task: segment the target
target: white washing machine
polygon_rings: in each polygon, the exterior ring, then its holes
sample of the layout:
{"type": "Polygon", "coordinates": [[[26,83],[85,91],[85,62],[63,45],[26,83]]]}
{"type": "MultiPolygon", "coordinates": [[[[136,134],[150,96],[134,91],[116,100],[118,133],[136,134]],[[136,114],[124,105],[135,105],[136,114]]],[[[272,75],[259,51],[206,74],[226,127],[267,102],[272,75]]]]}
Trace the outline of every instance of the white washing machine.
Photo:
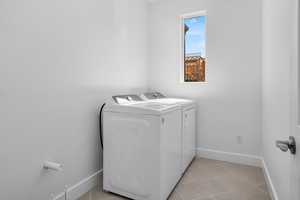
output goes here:
{"type": "Polygon", "coordinates": [[[141,95],[141,98],[148,101],[149,102],[157,103],[161,103],[163,105],[179,105],[181,108],[182,122],[181,126],[182,136],[182,173],[185,173],[184,172],[193,160],[196,155],[196,111],[197,107],[195,102],[191,100],[175,98],[169,98],[162,94],[158,92],[151,92],[149,93],[145,93],[141,95]]]}
{"type": "Polygon", "coordinates": [[[123,96],[115,96],[111,102],[106,104],[103,111],[103,171],[103,189],[136,200],[166,200],[173,189],[181,177],[181,124],[182,118],[180,105],[170,105],[144,101],[137,95],[125,95],[123,96]]]}

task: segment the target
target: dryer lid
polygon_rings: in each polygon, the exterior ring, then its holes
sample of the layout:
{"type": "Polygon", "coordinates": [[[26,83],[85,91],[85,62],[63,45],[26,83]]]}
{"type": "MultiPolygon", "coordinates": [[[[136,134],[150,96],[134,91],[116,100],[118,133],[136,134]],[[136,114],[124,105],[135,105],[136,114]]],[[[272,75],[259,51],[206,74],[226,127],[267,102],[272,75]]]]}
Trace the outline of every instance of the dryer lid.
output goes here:
{"type": "Polygon", "coordinates": [[[158,103],[170,105],[179,105],[184,108],[191,107],[196,107],[196,105],[195,101],[187,99],[177,98],[171,98],[167,97],[164,95],[158,92],[148,92],[150,93],[145,93],[141,95],[142,99],[146,100],[146,101],[158,103]]]}

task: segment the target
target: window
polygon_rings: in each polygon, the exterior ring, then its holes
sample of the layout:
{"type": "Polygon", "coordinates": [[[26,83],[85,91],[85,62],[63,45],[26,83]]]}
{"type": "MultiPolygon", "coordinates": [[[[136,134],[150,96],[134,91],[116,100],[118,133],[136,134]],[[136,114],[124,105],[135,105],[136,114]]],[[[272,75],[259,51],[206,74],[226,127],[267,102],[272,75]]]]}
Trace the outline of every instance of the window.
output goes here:
{"type": "Polygon", "coordinates": [[[205,82],[206,78],[206,17],[205,12],[200,12],[192,14],[188,15],[181,16],[182,48],[182,59],[183,61],[181,67],[184,70],[181,70],[181,79],[185,82],[205,82]]]}

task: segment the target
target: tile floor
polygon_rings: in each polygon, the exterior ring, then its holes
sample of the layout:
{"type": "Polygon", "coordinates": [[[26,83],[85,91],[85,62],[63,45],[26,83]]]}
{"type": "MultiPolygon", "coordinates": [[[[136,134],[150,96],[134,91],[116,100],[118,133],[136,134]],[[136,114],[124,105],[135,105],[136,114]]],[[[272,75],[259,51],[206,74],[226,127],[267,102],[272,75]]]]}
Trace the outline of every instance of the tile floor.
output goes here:
{"type": "MultiPolygon", "coordinates": [[[[271,199],[268,193],[262,170],[259,168],[225,162],[200,158],[196,158],[193,162],[169,198],[169,200],[271,200],[271,199]]],[[[124,200],[128,199],[113,194],[102,192],[99,187],[95,187],[94,189],[82,196],[79,200],[124,200]]]]}

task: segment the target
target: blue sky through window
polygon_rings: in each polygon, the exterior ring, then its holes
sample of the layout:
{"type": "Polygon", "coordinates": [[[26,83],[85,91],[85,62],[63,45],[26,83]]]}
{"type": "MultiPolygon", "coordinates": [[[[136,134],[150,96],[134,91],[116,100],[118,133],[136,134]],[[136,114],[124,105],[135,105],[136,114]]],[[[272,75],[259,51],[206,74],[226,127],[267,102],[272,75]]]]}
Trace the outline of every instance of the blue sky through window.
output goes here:
{"type": "Polygon", "coordinates": [[[205,58],[206,54],[205,49],[205,33],[206,17],[204,16],[198,16],[200,17],[185,18],[184,20],[185,26],[186,24],[189,28],[190,29],[186,32],[185,41],[186,54],[187,56],[192,55],[199,55],[205,58]]]}

